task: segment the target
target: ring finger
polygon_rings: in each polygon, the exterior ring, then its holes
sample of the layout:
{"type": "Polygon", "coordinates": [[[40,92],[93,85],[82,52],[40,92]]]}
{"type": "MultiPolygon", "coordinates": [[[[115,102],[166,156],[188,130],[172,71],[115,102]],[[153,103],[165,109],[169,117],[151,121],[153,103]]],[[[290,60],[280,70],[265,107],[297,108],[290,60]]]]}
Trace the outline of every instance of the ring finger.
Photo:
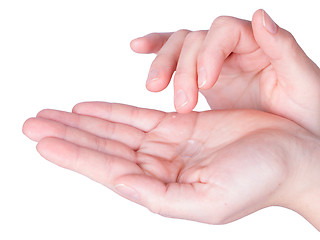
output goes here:
{"type": "Polygon", "coordinates": [[[152,63],[150,69],[147,81],[146,86],[148,90],[156,92],[161,91],[167,87],[175,70],[176,70],[177,64],[182,46],[185,38],[190,31],[186,30],[179,30],[171,35],[167,41],[157,54],[157,56],[152,63]]]}

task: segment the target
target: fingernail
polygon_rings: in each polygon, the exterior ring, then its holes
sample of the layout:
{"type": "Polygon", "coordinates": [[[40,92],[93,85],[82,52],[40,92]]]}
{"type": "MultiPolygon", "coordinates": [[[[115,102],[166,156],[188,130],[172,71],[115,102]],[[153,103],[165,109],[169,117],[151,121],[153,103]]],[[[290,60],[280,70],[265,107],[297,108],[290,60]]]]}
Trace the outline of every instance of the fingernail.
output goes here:
{"type": "Polygon", "coordinates": [[[266,29],[266,30],[272,34],[276,34],[278,29],[277,25],[275,23],[267,13],[263,10],[262,11],[263,21],[263,25],[266,29]]]}
{"type": "Polygon", "coordinates": [[[205,78],[207,78],[205,69],[203,68],[205,67],[201,67],[198,73],[198,87],[199,89],[203,87],[206,83],[207,79],[205,78]]]}
{"type": "Polygon", "coordinates": [[[147,84],[153,81],[159,80],[159,70],[157,69],[152,69],[149,73],[146,84],[147,84]]]}
{"type": "Polygon", "coordinates": [[[176,107],[179,108],[183,107],[188,104],[188,100],[186,95],[184,91],[180,89],[181,90],[178,90],[175,97],[176,107]]]}
{"type": "Polygon", "coordinates": [[[124,184],[117,184],[115,187],[115,191],[120,195],[128,199],[129,200],[136,202],[138,202],[140,198],[138,192],[134,189],[124,184]]]}

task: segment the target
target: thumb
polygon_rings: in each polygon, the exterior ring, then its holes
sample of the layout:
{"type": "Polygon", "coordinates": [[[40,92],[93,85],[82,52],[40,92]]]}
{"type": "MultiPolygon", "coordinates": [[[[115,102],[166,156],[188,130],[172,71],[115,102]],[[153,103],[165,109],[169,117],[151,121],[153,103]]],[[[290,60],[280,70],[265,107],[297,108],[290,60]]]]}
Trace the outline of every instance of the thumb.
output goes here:
{"type": "Polygon", "coordinates": [[[271,66],[274,71],[270,74],[275,74],[278,84],[283,92],[286,99],[287,109],[274,109],[273,112],[294,121],[317,134],[320,133],[319,123],[320,117],[319,113],[320,101],[320,91],[319,93],[320,84],[319,80],[320,76],[320,70],[304,52],[297,43],[293,36],[287,31],[277,26],[266,12],[259,10],[254,13],[252,23],[253,33],[257,43],[269,59],[271,66]]]}
{"type": "Polygon", "coordinates": [[[276,72],[278,79],[290,79],[294,85],[298,81],[304,79],[307,74],[315,74],[317,67],[307,56],[295,40],[291,33],[279,27],[264,10],[257,10],[253,16],[252,23],[253,32],[257,43],[264,52],[269,58],[272,65],[276,72]]]}
{"type": "Polygon", "coordinates": [[[120,195],[130,200],[148,208],[152,212],[168,217],[184,219],[214,224],[220,223],[224,213],[220,210],[223,208],[217,206],[218,204],[211,198],[208,189],[209,188],[208,184],[198,183],[179,183],[175,182],[171,183],[165,183],[155,178],[144,175],[127,175],[116,179],[114,191],[120,195]]]}

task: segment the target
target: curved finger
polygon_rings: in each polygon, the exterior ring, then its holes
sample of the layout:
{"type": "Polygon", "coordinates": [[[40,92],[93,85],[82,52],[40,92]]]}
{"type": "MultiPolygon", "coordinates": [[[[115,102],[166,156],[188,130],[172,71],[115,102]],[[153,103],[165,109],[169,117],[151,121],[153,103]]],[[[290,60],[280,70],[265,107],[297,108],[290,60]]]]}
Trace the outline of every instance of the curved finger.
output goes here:
{"type": "Polygon", "coordinates": [[[249,21],[239,19],[231,17],[227,17],[223,16],[216,19],[213,23],[208,33],[198,57],[197,63],[198,79],[199,85],[202,86],[201,89],[209,89],[214,85],[218,78],[225,60],[233,53],[236,54],[248,53],[253,52],[259,48],[253,36],[251,24],[249,21]]]}
{"type": "Polygon", "coordinates": [[[148,132],[154,129],[166,117],[166,113],[159,111],[149,109],[139,108],[127,105],[115,103],[99,102],[85,102],[77,104],[73,109],[73,112],[78,114],[90,116],[99,118],[116,123],[120,123],[128,125],[134,127],[143,131],[148,132]]]}
{"type": "Polygon", "coordinates": [[[38,142],[47,137],[53,137],[65,140],[69,142],[86,148],[105,153],[115,156],[121,157],[135,162],[135,153],[133,149],[124,144],[120,142],[107,139],[99,137],[94,135],[52,120],[45,119],[39,118],[31,118],[26,121],[23,128],[24,133],[32,140],[38,142]]]}
{"type": "Polygon", "coordinates": [[[136,128],[123,124],[119,123],[115,123],[98,118],[71,113],[55,110],[46,109],[39,112],[37,117],[44,118],[52,120],[57,121],[65,125],[80,129],[80,130],[85,131],[94,135],[101,138],[109,139],[124,143],[126,145],[135,150],[138,149],[145,135],[144,132],[136,128]]]}
{"type": "Polygon", "coordinates": [[[133,51],[137,53],[142,53],[146,54],[151,53],[157,53],[162,47],[166,42],[168,39],[172,34],[172,32],[167,32],[165,33],[151,33],[142,37],[140,37],[131,41],[130,46],[133,51]]]}
{"type": "Polygon", "coordinates": [[[93,180],[113,189],[115,179],[128,174],[142,174],[143,172],[139,166],[131,161],[125,160],[125,159],[113,156],[89,149],[77,145],[61,139],[51,137],[42,139],[37,145],[37,149],[41,156],[53,163],[64,168],[77,172],[90,178],[93,180]]]}
{"type": "Polygon", "coordinates": [[[175,70],[176,70],[177,64],[180,54],[181,49],[183,45],[185,38],[190,31],[186,30],[181,30],[172,34],[166,42],[162,47],[157,54],[156,58],[154,60],[151,65],[146,84],[147,89],[154,92],[161,91],[167,87],[175,70]]]}
{"type": "Polygon", "coordinates": [[[198,31],[189,33],[185,39],[180,55],[174,79],[175,103],[175,107],[178,112],[183,113],[191,112],[196,105],[198,98],[197,70],[197,57],[206,35],[206,31],[198,31]]]}

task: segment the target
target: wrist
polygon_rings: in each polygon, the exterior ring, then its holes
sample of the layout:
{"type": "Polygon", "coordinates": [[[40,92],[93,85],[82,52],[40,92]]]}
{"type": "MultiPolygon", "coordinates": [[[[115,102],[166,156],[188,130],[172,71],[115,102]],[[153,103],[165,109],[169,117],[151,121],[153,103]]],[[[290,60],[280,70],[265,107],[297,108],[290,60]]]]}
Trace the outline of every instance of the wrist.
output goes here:
{"type": "Polygon", "coordinates": [[[310,141],[306,141],[303,147],[305,151],[304,154],[299,156],[298,164],[296,164],[295,170],[290,182],[293,193],[289,195],[289,199],[287,202],[286,207],[295,211],[302,216],[307,220],[320,231],[320,139],[310,141]]]}
{"type": "Polygon", "coordinates": [[[311,189],[307,192],[303,194],[300,198],[296,200],[295,207],[293,210],[300,214],[302,216],[314,226],[319,232],[320,230],[320,190],[319,192],[320,185],[319,185],[317,190],[315,189],[311,189]]]}

